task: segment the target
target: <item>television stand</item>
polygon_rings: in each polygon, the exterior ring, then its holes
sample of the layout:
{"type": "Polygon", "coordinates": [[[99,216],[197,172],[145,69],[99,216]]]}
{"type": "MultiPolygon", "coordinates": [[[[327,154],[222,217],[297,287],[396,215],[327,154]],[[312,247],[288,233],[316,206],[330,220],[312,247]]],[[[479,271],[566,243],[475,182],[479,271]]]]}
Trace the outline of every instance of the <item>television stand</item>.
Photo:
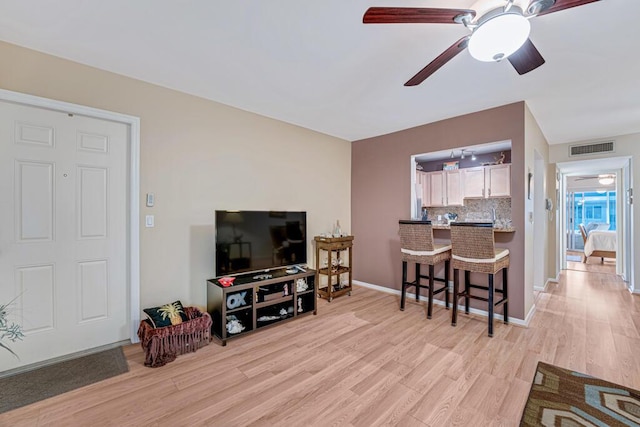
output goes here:
{"type": "Polygon", "coordinates": [[[288,274],[284,269],[271,270],[269,274],[256,275],[252,273],[237,276],[232,286],[225,287],[218,282],[218,278],[207,280],[207,310],[211,316],[213,321],[211,330],[214,337],[219,339],[222,346],[226,345],[227,340],[248,334],[269,326],[295,319],[310,313],[317,314],[316,286],[315,271],[310,269],[296,274],[288,274]],[[256,277],[272,276],[268,278],[256,279],[256,277]]]}

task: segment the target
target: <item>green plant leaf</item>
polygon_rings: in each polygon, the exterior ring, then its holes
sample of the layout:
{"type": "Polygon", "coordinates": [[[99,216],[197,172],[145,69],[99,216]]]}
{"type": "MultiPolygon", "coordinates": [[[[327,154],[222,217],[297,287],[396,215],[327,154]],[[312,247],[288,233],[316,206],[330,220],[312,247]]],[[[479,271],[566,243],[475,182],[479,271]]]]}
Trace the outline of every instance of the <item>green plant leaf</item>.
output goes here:
{"type": "Polygon", "coordinates": [[[0,347],[4,348],[5,349],[15,356],[18,360],[19,359],[18,355],[12,350],[7,346],[1,342],[0,343],[0,347]]]}

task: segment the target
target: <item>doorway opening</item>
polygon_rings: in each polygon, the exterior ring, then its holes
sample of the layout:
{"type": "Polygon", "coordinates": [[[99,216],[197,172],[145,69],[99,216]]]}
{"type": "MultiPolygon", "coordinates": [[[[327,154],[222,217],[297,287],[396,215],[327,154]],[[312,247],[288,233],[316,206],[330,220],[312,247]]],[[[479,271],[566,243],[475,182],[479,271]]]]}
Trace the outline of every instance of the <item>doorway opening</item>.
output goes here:
{"type": "Polygon", "coordinates": [[[566,269],[609,274],[617,274],[628,280],[632,277],[631,265],[632,249],[625,238],[631,230],[631,205],[625,202],[624,195],[630,187],[630,159],[625,157],[598,159],[558,163],[557,169],[560,182],[558,195],[560,206],[558,222],[560,237],[557,245],[558,261],[561,269],[566,269]]]}
{"type": "Polygon", "coordinates": [[[617,193],[615,189],[604,189],[597,184],[597,178],[593,180],[589,177],[569,177],[570,184],[583,180],[595,181],[590,188],[568,188],[567,195],[567,244],[566,249],[567,269],[615,274],[616,260],[615,256],[616,248],[617,214],[617,193]],[[597,236],[599,240],[598,245],[610,245],[609,249],[612,254],[600,254],[604,256],[593,255],[594,248],[588,245],[590,236],[593,241],[597,236]]]}

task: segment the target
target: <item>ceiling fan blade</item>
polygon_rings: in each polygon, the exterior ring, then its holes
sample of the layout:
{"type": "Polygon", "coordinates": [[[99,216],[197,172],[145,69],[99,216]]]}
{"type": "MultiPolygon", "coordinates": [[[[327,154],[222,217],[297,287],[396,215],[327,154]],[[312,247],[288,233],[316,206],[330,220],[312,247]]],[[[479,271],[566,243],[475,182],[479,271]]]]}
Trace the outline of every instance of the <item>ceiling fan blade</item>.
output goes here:
{"type": "Polygon", "coordinates": [[[461,52],[467,47],[470,36],[465,36],[452,45],[437,57],[408,81],[403,86],[414,86],[421,83],[445,64],[461,52]]]}
{"type": "Polygon", "coordinates": [[[537,49],[533,44],[529,38],[527,40],[520,49],[508,57],[509,61],[518,73],[521,75],[525,74],[537,68],[546,62],[537,49]]]}
{"type": "Polygon", "coordinates": [[[566,9],[583,5],[595,2],[601,0],[556,0],[555,4],[547,9],[544,10],[538,13],[538,16],[560,11],[566,9]]]}
{"type": "Polygon", "coordinates": [[[376,24],[391,23],[448,23],[455,24],[454,18],[461,15],[469,15],[472,19],[475,15],[475,11],[467,9],[420,8],[398,7],[371,7],[365,13],[363,17],[363,23],[368,24],[372,23],[376,24]]]}

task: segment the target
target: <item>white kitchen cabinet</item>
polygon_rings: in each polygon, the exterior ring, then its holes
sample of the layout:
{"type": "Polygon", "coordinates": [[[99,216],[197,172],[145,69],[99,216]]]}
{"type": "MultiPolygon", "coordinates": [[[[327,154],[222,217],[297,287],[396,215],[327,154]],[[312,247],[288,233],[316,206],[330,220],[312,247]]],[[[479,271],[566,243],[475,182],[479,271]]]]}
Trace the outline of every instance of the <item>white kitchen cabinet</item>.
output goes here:
{"type": "Polygon", "coordinates": [[[420,171],[416,171],[416,184],[419,184],[421,189],[421,193],[416,195],[421,199],[421,206],[430,206],[430,192],[429,188],[430,184],[430,175],[426,172],[420,171]]]}
{"type": "Polygon", "coordinates": [[[461,170],[449,170],[445,171],[427,172],[420,179],[423,186],[426,191],[423,197],[423,206],[434,207],[463,205],[463,190],[461,170]]]}
{"type": "Polygon", "coordinates": [[[460,169],[456,170],[446,170],[446,181],[445,185],[446,189],[446,206],[463,206],[463,195],[462,174],[460,169]]]}
{"type": "Polygon", "coordinates": [[[485,170],[485,184],[487,197],[511,197],[511,189],[510,185],[511,181],[511,164],[500,164],[496,165],[487,166],[485,170]]]}
{"type": "Polygon", "coordinates": [[[511,190],[510,186],[511,178],[511,164],[500,164],[494,165],[462,169],[462,175],[463,193],[465,198],[480,198],[511,197],[511,190]]]}
{"type": "Polygon", "coordinates": [[[429,172],[429,200],[430,202],[428,206],[436,207],[437,206],[446,206],[446,176],[445,171],[429,172]]]}
{"type": "Polygon", "coordinates": [[[485,198],[485,167],[481,166],[480,167],[466,168],[461,170],[462,172],[462,177],[463,193],[465,198],[485,198]]]}

